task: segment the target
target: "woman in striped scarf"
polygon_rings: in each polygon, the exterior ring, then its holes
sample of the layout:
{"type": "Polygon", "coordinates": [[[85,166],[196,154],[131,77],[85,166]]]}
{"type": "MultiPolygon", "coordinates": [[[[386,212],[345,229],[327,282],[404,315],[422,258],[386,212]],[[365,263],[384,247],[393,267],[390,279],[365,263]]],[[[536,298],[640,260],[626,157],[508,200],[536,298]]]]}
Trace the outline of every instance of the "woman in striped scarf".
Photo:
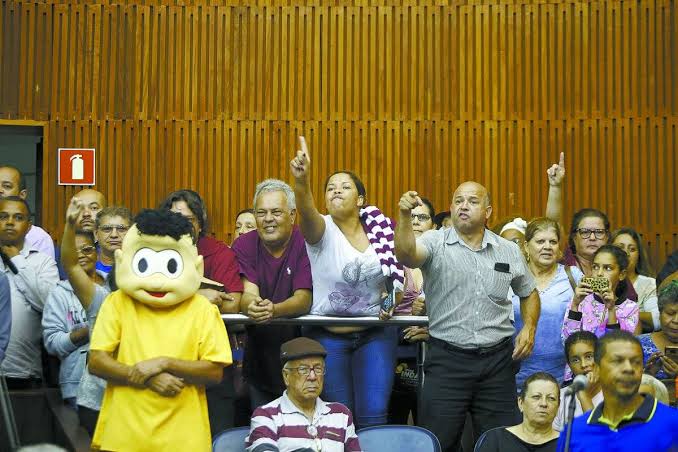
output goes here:
{"type": "MultiPolygon", "coordinates": [[[[295,179],[295,191],[301,230],[305,239],[313,276],[313,303],[310,314],[333,316],[389,316],[381,309],[384,303],[388,304],[386,309],[392,311],[396,291],[402,292],[403,269],[395,260],[393,241],[393,224],[375,206],[366,206],[366,193],[364,185],[356,175],[348,171],[335,172],[325,182],[325,204],[329,215],[321,215],[315,206],[310,187],[310,156],[304,138],[300,137],[300,149],[291,163],[291,172],[295,179]]],[[[327,350],[325,381],[323,398],[329,401],[344,403],[354,414],[357,428],[386,423],[389,397],[393,383],[397,340],[396,327],[312,327],[305,331],[306,335],[320,342],[327,350]]]]}

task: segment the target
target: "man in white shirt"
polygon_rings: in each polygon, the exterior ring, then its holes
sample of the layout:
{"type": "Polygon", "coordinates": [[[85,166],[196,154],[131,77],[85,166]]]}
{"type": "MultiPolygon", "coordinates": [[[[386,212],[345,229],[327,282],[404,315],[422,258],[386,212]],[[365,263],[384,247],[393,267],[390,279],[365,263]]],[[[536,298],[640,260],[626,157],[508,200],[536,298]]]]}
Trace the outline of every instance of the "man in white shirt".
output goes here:
{"type": "MultiPolygon", "coordinates": [[[[586,375],[589,381],[586,389],[577,392],[574,399],[575,403],[575,418],[592,409],[603,401],[603,392],[598,377],[598,370],[594,360],[595,351],[597,347],[598,338],[593,333],[586,331],[578,331],[567,338],[565,345],[566,360],[572,371],[574,377],[581,375],[586,375]]],[[[561,399],[558,412],[553,422],[553,429],[563,432],[566,424],[567,408],[572,399],[568,397],[567,404],[565,398],[564,389],[561,393],[561,399]]]]}
{"type": "Polygon", "coordinates": [[[52,257],[42,253],[26,242],[26,235],[31,226],[29,207],[23,198],[16,196],[0,198],[0,248],[2,261],[0,267],[9,279],[12,309],[12,325],[9,344],[0,371],[5,375],[9,389],[27,389],[41,386],[42,373],[41,344],[42,339],[41,318],[43,307],[50,292],[59,280],[56,263],[52,257]]]}
{"type": "MultiPolygon", "coordinates": [[[[9,165],[0,166],[0,198],[4,198],[10,196],[18,196],[26,201],[28,195],[25,177],[17,168],[9,165]]],[[[31,225],[26,235],[25,239],[28,244],[39,251],[55,259],[55,253],[54,242],[50,235],[43,229],[35,225],[31,225]]]]}

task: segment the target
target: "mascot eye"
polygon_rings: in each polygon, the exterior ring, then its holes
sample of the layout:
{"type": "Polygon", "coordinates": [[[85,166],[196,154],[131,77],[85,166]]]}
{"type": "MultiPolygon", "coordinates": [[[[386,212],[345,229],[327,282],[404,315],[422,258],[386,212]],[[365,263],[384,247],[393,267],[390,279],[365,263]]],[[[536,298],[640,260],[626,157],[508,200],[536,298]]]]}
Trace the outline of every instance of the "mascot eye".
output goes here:
{"type": "Polygon", "coordinates": [[[148,248],[142,248],[136,252],[132,261],[132,266],[133,270],[137,276],[141,277],[145,277],[150,276],[153,272],[153,262],[156,257],[158,253],[148,248]]]}
{"type": "Polygon", "coordinates": [[[158,261],[158,271],[160,272],[169,278],[177,278],[183,273],[183,260],[180,254],[174,250],[165,250],[158,253],[157,257],[158,261]]]}

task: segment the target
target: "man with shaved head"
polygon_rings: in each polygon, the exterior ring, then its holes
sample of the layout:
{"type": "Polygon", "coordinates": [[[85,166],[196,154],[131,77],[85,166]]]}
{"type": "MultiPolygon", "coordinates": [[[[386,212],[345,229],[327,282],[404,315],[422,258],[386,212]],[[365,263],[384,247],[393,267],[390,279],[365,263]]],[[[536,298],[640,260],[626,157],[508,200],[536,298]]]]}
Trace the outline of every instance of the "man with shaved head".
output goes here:
{"type": "MultiPolygon", "coordinates": [[[[100,239],[96,236],[96,218],[98,214],[107,204],[105,196],[100,192],[96,190],[87,188],[80,191],[74,195],[74,198],[81,200],[83,207],[78,217],[72,226],[77,234],[82,232],[94,234],[97,241],[100,239]]],[[[57,250],[56,260],[58,265],[59,276],[62,281],[68,278],[61,264],[60,250],[57,250]]],[[[101,248],[97,243],[97,254],[98,252],[97,269],[101,262],[101,248]]],[[[105,278],[107,273],[98,272],[105,278]]]]}
{"type": "Polygon", "coordinates": [[[429,346],[424,367],[425,378],[420,399],[420,424],[434,433],[439,439],[444,451],[457,451],[467,413],[471,413],[476,440],[483,432],[496,427],[519,423],[517,410],[515,376],[518,361],[531,354],[541,303],[532,277],[517,245],[497,235],[484,227],[492,212],[491,199],[488,190],[476,181],[463,182],[455,191],[450,208],[452,227],[428,231],[415,240],[411,219],[411,210],[422,203],[416,191],[407,191],[399,201],[400,217],[395,233],[396,258],[406,267],[422,269],[429,322],[429,346]],[[524,327],[512,342],[514,329],[509,319],[513,304],[506,298],[510,286],[520,298],[524,327]]]}
{"type": "Polygon", "coordinates": [[[95,233],[95,222],[98,212],[106,206],[106,199],[101,192],[91,189],[83,189],[74,196],[80,200],[83,205],[83,208],[75,223],[75,227],[76,231],[90,232],[95,233]]]}
{"type": "MultiPolygon", "coordinates": [[[[0,168],[0,198],[12,196],[17,196],[25,200],[27,199],[28,195],[26,180],[20,170],[13,166],[3,164],[0,168]]],[[[54,241],[48,233],[38,226],[31,224],[30,228],[25,238],[27,244],[54,259],[55,255],[54,241]]]]}

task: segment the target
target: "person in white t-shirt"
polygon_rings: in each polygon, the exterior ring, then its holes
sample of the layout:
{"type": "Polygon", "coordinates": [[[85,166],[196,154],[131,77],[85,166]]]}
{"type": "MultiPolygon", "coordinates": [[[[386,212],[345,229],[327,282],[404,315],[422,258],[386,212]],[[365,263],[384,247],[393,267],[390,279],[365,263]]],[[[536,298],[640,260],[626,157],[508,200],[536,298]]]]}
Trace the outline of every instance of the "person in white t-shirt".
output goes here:
{"type": "MultiPolygon", "coordinates": [[[[367,234],[366,212],[376,210],[372,207],[366,208],[366,190],[360,179],[351,171],[341,171],[330,175],[325,184],[325,206],[330,215],[321,215],[315,206],[310,186],[310,156],[304,138],[300,137],[301,148],[291,163],[291,172],[295,179],[294,188],[301,231],[305,240],[313,278],[313,301],[310,314],[330,316],[385,316],[381,309],[382,301],[388,297],[387,285],[393,284],[397,276],[385,275],[382,264],[383,249],[389,247],[389,230],[392,250],[393,230],[385,228],[378,251],[367,234]]],[[[344,403],[354,414],[357,428],[383,424],[387,422],[388,403],[393,385],[397,342],[397,328],[393,327],[310,327],[303,334],[321,343],[328,352],[326,361],[327,373],[323,395],[327,401],[344,403]]],[[[395,263],[395,255],[391,254],[391,262],[395,263]]],[[[381,217],[385,224],[390,220],[381,217]]]]}
{"type": "MultiPolygon", "coordinates": [[[[598,376],[597,366],[594,360],[594,356],[597,345],[598,339],[594,334],[588,331],[578,331],[567,338],[565,342],[565,355],[574,377],[581,375],[586,375],[589,381],[588,387],[578,392],[574,398],[575,404],[574,416],[577,417],[591,410],[603,400],[603,395],[598,376]]],[[[567,409],[572,399],[565,400],[565,391],[561,391],[560,395],[561,399],[558,412],[553,422],[553,429],[563,431],[566,425],[567,409]]]]}

